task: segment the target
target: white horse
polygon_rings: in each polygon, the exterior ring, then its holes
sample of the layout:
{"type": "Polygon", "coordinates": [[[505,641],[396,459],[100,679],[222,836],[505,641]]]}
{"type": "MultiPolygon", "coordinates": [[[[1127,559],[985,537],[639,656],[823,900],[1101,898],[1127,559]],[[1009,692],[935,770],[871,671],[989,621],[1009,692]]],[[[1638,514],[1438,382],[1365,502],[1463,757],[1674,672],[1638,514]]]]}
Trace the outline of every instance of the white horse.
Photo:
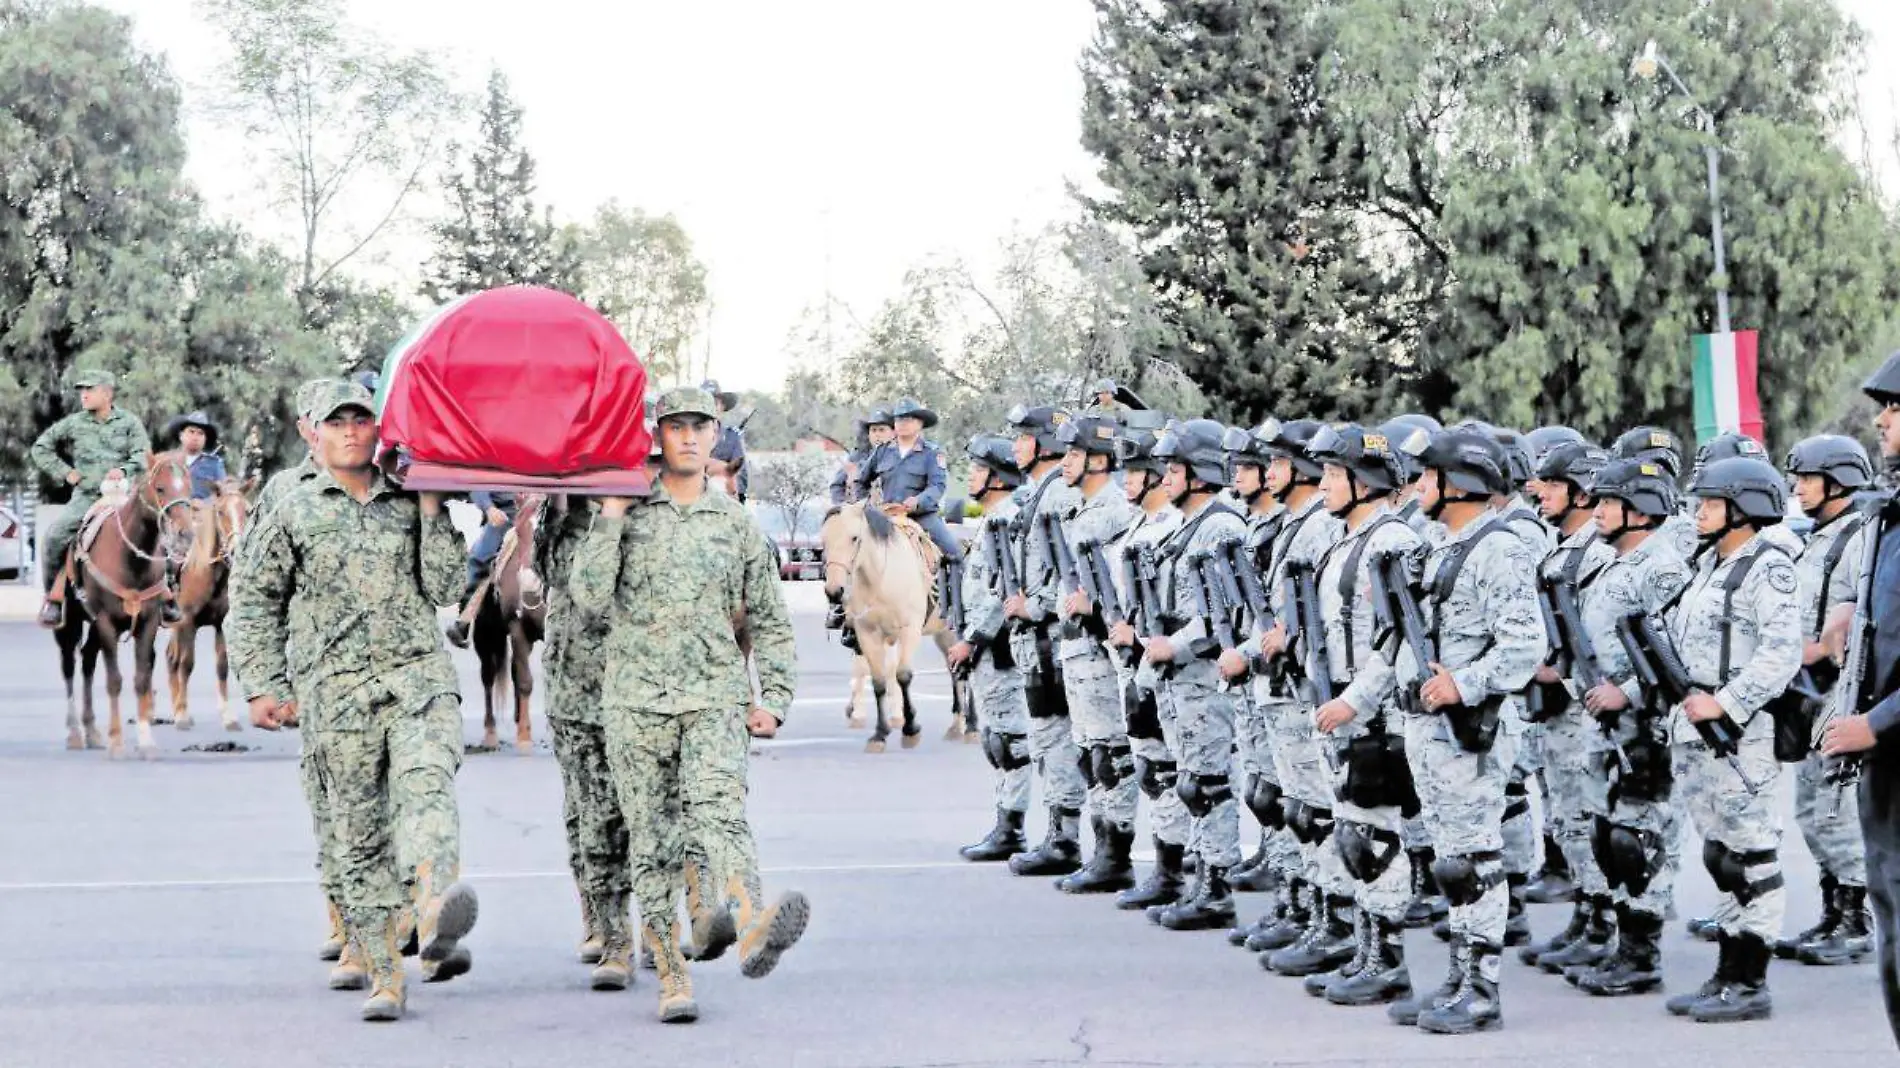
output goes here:
{"type": "Polygon", "coordinates": [[[845,606],[846,624],[854,629],[870,677],[877,710],[875,729],[865,751],[883,752],[891,729],[884,701],[894,681],[902,699],[902,746],[916,747],[920,733],[910,687],[913,676],[911,663],[917,647],[931,622],[929,570],[915,541],[899,531],[896,520],[862,502],[837,507],[827,517],[820,532],[825,554],[825,590],[828,600],[845,606]]]}

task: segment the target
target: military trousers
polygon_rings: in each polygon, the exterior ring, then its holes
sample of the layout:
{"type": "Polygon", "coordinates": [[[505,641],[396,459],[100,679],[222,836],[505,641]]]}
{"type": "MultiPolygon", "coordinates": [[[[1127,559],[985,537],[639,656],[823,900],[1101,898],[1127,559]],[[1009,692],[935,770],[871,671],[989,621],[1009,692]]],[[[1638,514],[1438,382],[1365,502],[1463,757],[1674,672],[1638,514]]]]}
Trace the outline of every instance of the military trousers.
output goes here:
{"type": "Polygon", "coordinates": [[[1227,870],[1239,863],[1239,812],[1231,784],[1234,738],[1234,702],[1232,694],[1220,689],[1218,672],[1209,660],[1184,663],[1165,687],[1163,699],[1172,702],[1180,746],[1180,770],[1183,777],[1191,775],[1202,781],[1226,784],[1226,789],[1201,787],[1200,796],[1208,798],[1199,811],[1191,804],[1192,832],[1190,846],[1205,866],[1227,870]]]}
{"type": "Polygon", "coordinates": [[[316,865],[325,897],[332,901],[337,901],[340,890],[337,865],[335,864],[329,801],[324,791],[323,779],[319,772],[314,743],[307,728],[301,731],[302,750],[299,762],[299,777],[304,796],[311,813],[313,834],[317,853],[316,865]]]}
{"type": "Polygon", "coordinates": [[[662,946],[673,940],[689,842],[705,856],[705,875],[729,899],[743,893],[756,902],[763,896],[753,836],[746,815],[749,740],[743,707],[719,710],[678,712],[643,709],[609,709],[604,718],[607,758],[627,829],[630,879],[642,922],[662,946]]]}
{"type": "Polygon", "coordinates": [[[1875,920],[1878,950],[1877,955],[1884,1005],[1895,1042],[1900,1043],[1900,934],[1900,806],[1895,803],[1900,787],[1877,762],[1870,761],[1863,772],[1856,792],[1867,865],[1869,901],[1875,920]]]}
{"type": "Polygon", "coordinates": [[[1595,818],[1588,804],[1592,778],[1603,775],[1599,766],[1589,759],[1587,748],[1595,722],[1580,705],[1576,705],[1548,723],[1544,739],[1546,758],[1544,771],[1546,822],[1572,876],[1585,895],[1606,895],[1608,887],[1592,846],[1595,818]]]}
{"type": "MultiPolygon", "coordinates": [[[[1021,762],[1015,767],[994,767],[996,808],[1024,814],[1030,806],[1033,763],[1029,751],[1030,723],[1021,674],[1014,667],[998,669],[986,653],[976,664],[971,673],[971,691],[978,710],[980,728],[985,735],[1001,735],[1004,740],[993,744],[1009,751],[1008,763],[1021,762]]],[[[992,740],[986,737],[986,751],[992,740]]]]}
{"type": "Polygon", "coordinates": [[[41,567],[44,588],[49,592],[64,562],[66,553],[71,547],[86,513],[99,499],[97,492],[75,490],[60,514],[47,526],[44,542],[44,555],[41,567]]]}
{"type": "MultiPolygon", "coordinates": [[[[1517,749],[1507,784],[1506,808],[1502,828],[1505,870],[1515,877],[1524,878],[1537,871],[1542,861],[1543,842],[1542,823],[1533,804],[1533,795],[1544,767],[1546,723],[1521,723],[1517,737],[1517,749]]],[[[1549,797],[1540,798],[1547,813],[1549,806],[1549,797]]]]}
{"type": "MultiPolygon", "coordinates": [[[[1179,767],[1180,741],[1172,705],[1158,693],[1148,688],[1158,685],[1150,667],[1142,665],[1139,670],[1117,666],[1118,677],[1123,687],[1153,694],[1160,737],[1130,738],[1133,755],[1142,762],[1155,767],[1179,767]]],[[[1165,786],[1151,777],[1137,785],[1140,795],[1148,799],[1149,825],[1154,838],[1171,845],[1187,846],[1192,838],[1191,818],[1171,779],[1165,786]]]]}
{"type": "Polygon", "coordinates": [[[1714,756],[1705,743],[1676,741],[1671,745],[1674,788],[1698,834],[1704,839],[1705,866],[1710,863],[1712,845],[1724,846],[1739,874],[1726,880],[1717,874],[1718,889],[1724,894],[1714,918],[1730,936],[1749,932],[1772,944],[1780,936],[1786,905],[1785,887],[1756,890],[1754,885],[1781,875],[1782,867],[1778,856],[1782,827],[1774,786],[1779,769],[1770,734],[1744,735],[1736,760],[1760,789],[1752,794],[1729,763],[1714,756]],[[1734,860],[1734,854],[1751,854],[1764,859],[1734,860]]]}
{"type": "MultiPolygon", "coordinates": [[[[1113,783],[1105,781],[1092,751],[1099,749],[1118,753],[1129,746],[1119,681],[1113,664],[1106,652],[1098,648],[1061,661],[1060,666],[1070,715],[1069,722],[1079,761],[1087,761],[1090,769],[1085,775],[1087,808],[1119,829],[1132,830],[1135,819],[1138,782],[1131,772],[1122,771],[1113,783]]],[[[1116,757],[1122,769],[1129,768],[1132,754],[1116,757]]]]}
{"type": "MultiPolygon", "coordinates": [[[[1265,684],[1257,679],[1234,690],[1236,749],[1233,775],[1237,793],[1243,800],[1256,782],[1267,784],[1284,794],[1284,783],[1275,754],[1275,729],[1272,719],[1277,701],[1268,696],[1265,684]]],[[[1304,865],[1298,843],[1288,829],[1269,830],[1262,826],[1262,845],[1269,869],[1288,879],[1300,875],[1304,865]]]]}
{"type": "Polygon", "coordinates": [[[951,532],[941,513],[933,512],[909,517],[920,526],[943,554],[946,561],[960,561],[963,557],[963,549],[961,544],[951,532]]]}
{"type": "MultiPolygon", "coordinates": [[[[1674,885],[1680,869],[1680,842],[1684,823],[1680,806],[1671,794],[1655,801],[1631,798],[1612,788],[1613,778],[1620,766],[1613,748],[1597,733],[1587,740],[1586,761],[1590,774],[1582,781],[1584,808],[1595,834],[1595,823],[1600,817],[1611,826],[1630,832],[1645,848],[1645,883],[1640,889],[1634,889],[1627,880],[1619,877],[1610,892],[1615,901],[1651,917],[1666,916],[1672,904],[1674,885]]],[[[1608,885],[1609,879],[1598,862],[1594,869],[1608,885]]]]}
{"type": "Polygon", "coordinates": [[[561,776],[563,791],[563,817],[570,867],[578,892],[585,898],[600,898],[631,892],[628,832],[609,765],[605,729],[597,723],[549,716],[553,748],[561,776]]]}
{"type": "Polygon", "coordinates": [[[1469,871],[1465,896],[1477,898],[1460,903],[1454,886],[1444,887],[1451,904],[1449,923],[1453,934],[1501,947],[1504,943],[1509,901],[1503,858],[1505,791],[1516,757],[1517,735],[1510,723],[1499,731],[1491,748],[1483,753],[1468,752],[1453,739],[1442,714],[1404,715],[1406,753],[1425,822],[1439,865],[1461,864],[1469,871]]]}
{"type": "MultiPolygon", "coordinates": [[[[1297,698],[1285,698],[1259,704],[1261,718],[1272,735],[1269,750],[1284,797],[1301,805],[1337,814],[1333,770],[1324,750],[1329,743],[1320,737],[1313,723],[1313,710],[1297,698]]],[[[1286,837],[1293,838],[1299,866],[1291,873],[1336,898],[1353,896],[1353,886],[1332,839],[1302,842],[1289,831],[1286,837]]]]}
{"type": "Polygon", "coordinates": [[[1823,875],[1831,875],[1844,885],[1867,886],[1867,866],[1864,842],[1860,827],[1858,792],[1851,785],[1838,789],[1825,780],[1825,759],[1818,753],[1812,753],[1796,767],[1794,799],[1794,819],[1823,875]]]}

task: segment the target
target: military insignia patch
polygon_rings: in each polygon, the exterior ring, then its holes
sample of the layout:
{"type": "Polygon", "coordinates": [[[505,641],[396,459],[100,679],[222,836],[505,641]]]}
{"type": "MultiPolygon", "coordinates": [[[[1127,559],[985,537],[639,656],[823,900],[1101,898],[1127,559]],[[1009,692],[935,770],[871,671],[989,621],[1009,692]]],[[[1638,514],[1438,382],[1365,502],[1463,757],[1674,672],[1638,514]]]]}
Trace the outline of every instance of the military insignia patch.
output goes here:
{"type": "Polygon", "coordinates": [[[1387,438],[1381,434],[1365,434],[1363,438],[1364,448],[1369,451],[1390,452],[1390,448],[1387,438]]]}
{"type": "Polygon", "coordinates": [[[1650,435],[1650,446],[1657,448],[1673,448],[1673,442],[1668,434],[1660,431],[1653,431],[1650,435]]]}
{"type": "Polygon", "coordinates": [[[1774,562],[1767,567],[1767,576],[1769,583],[1773,589],[1782,594],[1793,594],[1797,588],[1797,580],[1793,568],[1785,563],[1774,562]]]}

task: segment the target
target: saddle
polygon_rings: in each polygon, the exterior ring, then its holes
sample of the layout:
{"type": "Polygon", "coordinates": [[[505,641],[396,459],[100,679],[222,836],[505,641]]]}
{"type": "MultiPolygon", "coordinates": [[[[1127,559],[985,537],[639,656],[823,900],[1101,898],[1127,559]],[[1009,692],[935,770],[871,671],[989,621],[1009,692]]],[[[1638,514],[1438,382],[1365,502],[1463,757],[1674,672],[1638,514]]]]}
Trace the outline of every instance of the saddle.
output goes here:
{"type": "Polygon", "coordinates": [[[74,541],[75,552],[82,554],[90,550],[104,524],[113,511],[124,501],[123,497],[105,497],[92,504],[82,518],[78,534],[74,541]]]}
{"type": "Polygon", "coordinates": [[[928,609],[925,617],[926,621],[936,618],[940,610],[937,576],[942,564],[943,553],[922,526],[907,516],[891,517],[896,530],[910,542],[917,552],[925,567],[926,589],[928,593],[928,609]]]}

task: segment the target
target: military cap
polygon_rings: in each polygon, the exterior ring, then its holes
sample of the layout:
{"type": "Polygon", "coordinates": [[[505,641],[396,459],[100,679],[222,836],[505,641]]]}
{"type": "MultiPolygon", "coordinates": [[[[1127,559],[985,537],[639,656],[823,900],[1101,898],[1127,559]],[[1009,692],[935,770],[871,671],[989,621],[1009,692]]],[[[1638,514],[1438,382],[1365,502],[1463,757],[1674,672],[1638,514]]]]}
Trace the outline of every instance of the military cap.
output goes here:
{"type": "Polygon", "coordinates": [[[718,420],[719,414],[712,392],[690,387],[678,387],[659,394],[655,407],[654,418],[658,422],[677,415],[700,415],[707,419],[718,420]]]}
{"type": "Polygon", "coordinates": [[[80,389],[96,387],[116,388],[116,379],[112,374],[98,369],[83,369],[74,371],[72,378],[73,388],[80,389]]]}
{"type": "Polygon", "coordinates": [[[375,410],[373,395],[357,382],[343,380],[325,380],[318,389],[312,391],[311,403],[305,410],[305,418],[312,424],[321,423],[345,407],[360,407],[365,411],[373,414],[375,410]]]}

